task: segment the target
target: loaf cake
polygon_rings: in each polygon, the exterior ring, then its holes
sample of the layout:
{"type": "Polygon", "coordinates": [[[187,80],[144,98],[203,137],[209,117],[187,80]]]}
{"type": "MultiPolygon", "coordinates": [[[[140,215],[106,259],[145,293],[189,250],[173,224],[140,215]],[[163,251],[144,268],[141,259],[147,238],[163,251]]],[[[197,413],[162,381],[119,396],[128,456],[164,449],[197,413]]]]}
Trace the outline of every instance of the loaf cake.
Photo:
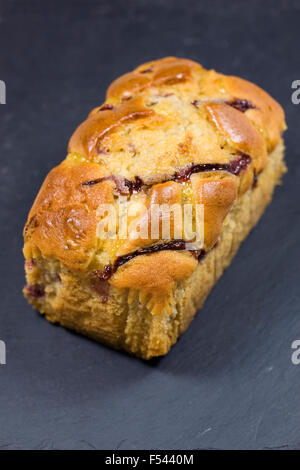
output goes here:
{"type": "Polygon", "coordinates": [[[282,134],[286,127],[284,113],[280,105],[259,87],[243,79],[218,73],[190,60],[169,57],[144,64],[115,80],[108,88],[105,102],[91,111],[88,117],[75,131],[70,140],[66,159],[48,174],[30,211],[24,231],[24,253],[27,284],[24,293],[29,302],[52,322],[74,330],[117,349],[121,349],[145,359],[165,355],[188,326],[223,271],[230,263],[240,244],[258,220],[272,197],[273,191],[285,170],[282,134]],[[140,236],[143,226],[151,227],[150,209],[155,204],[191,206],[193,215],[196,204],[203,208],[201,223],[203,231],[201,245],[191,249],[190,238],[177,235],[173,212],[170,218],[171,233],[167,239],[159,233],[140,236]],[[135,235],[120,236],[120,224],[116,226],[115,235],[99,237],[99,225],[107,215],[99,207],[116,207],[121,201],[126,204],[129,219],[135,235]]]}

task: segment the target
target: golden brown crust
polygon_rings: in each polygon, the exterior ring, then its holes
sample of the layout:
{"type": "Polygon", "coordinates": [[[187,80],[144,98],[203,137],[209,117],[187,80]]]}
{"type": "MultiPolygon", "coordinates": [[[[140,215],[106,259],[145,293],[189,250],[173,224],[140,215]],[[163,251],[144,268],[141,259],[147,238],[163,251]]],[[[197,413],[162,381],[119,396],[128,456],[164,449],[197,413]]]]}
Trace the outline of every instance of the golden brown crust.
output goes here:
{"type": "Polygon", "coordinates": [[[222,230],[222,225],[225,218],[232,206],[237,196],[237,182],[235,177],[224,177],[219,179],[214,176],[212,177],[202,177],[198,175],[194,175],[192,180],[196,203],[204,205],[204,228],[205,250],[208,251],[216,244],[222,230]]]}
{"type": "Polygon", "coordinates": [[[264,139],[262,137],[247,116],[227,104],[221,103],[208,103],[205,107],[208,113],[209,117],[223,135],[225,135],[228,140],[235,149],[252,156],[252,162],[256,172],[260,172],[265,166],[267,158],[267,153],[264,139]]]}
{"type": "Polygon", "coordinates": [[[115,109],[101,110],[101,107],[91,112],[88,120],[83,122],[72,136],[70,140],[68,149],[70,153],[74,152],[79,153],[88,158],[98,152],[99,152],[99,144],[103,138],[120,126],[124,123],[153,116],[153,111],[143,105],[141,97],[136,97],[136,98],[121,104],[115,109]]]}
{"type": "MultiPolygon", "coordinates": [[[[182,189],[180,184],[173,181],[163,183],[153,185],[150,190],[144,201],[144,207],[141,214],[131,220],[129,218],[129,234],[128,239],[124,241],[118,250],[117,255],[122,256],[144,246],[157,242],[162,238],[162,228],[161,217],[156,236],[156,232],[152,231],[152,225],[155,225],[155,216],[152,211],[153,205],[168,205],[171,209],[174,204],[182,205],[182,189]],[[137,235],[134,239],[132,236],[133,230],[137,235]],[[147,238],[144,234],[148,234],[147,238]]],[[[176,239],[174,228],[174,214],[170,211],[170,235],[171,239],[176,239]]]]}
{"type": "MultiPolygon", "coordinates": [[[[69,152],[77,152],[88,158],[95,158],[99,152],[99,143],[104,137],[118,129],[121,125],[137,119],[145,119],[145,125],[149,126],[147,118],[154,120],[154,128],[160,127],[165,122],[170,129],[178,126],[183,117],[177,119],[175,110],[167,106],[163,114],[154,110],[151,103],[155,97],[167,97],[173,95],[179,96],[182,106],[190,107],[192,101],[197,108],[201,108],[201,103],[208,101],[223,100],[229,103],[237,99],[248,100],[252,106],[244,114],[222,103],[210,103],[205,106],[208,111],[208,116],[217,126],[226,139],[236,148],[241,148],[257,161],[259,153],[261,161],[261,167],[265,164],[266,146],[270,152],[278,143],[282,132],[285,128],[283,111],[280,105],[265,92],[251,83],[236,77],[227,77],[221,74],[203,69],[200,65],[188,60],[170,57],[145,64],[114,81],[108,90],[106,103],[92,111],[87,120],[82,123],[72,136],[69,145],[69,152]],[[174,111],[172,120],[170,115],[174,111]],[[168,112],[167,121],[165,113],[168,112]]],[[[187,134],[186,138],[190,140],[189,151],[194,136],[187,134]]],[[[186,141],[178,144],[186,146],[186,141]]],[[[203,120],[200,109],[199,114],[203,120]]]]}
{"type": "Polygon", "coordinates": [[[119,97],[120,98],[127,99],[133,95],[146,89],[144,88],[165,85],[172,85],[190,80],[192,77],[191,71],[194,69],[199,69],[202,67],[195,62],[185,59],[180,59],[173,57],[167,57],[160,60],[149,62],[140,66],[134,71],[126,74],[116,79],[109,87],[107,91],[107,99],[119,97]]]}
{"type": "Polygon", "coordinates": [[[41,255],[45,257],[55,257],[59,259],[67,266],[74,269],[85,269],[97,246],[96,236],[97,218],[96,211],[100,204],[113,202],[112,182],[104,181],[100,187],[90,186],[83,186],[82,182],[101,177],[103,173],[98,165],[91,163],[71,162],[66,160],[50,172],[44,182],[29,214],[27,223],[24,230],[24,254],[27,259],[34,258],[41,255]]]}
{"type": "Polygon", "coordinates": [[[248,100],[254,104],[255,108],[251,109],[247,112],[249,118],[257,127],[262,133],[266,140],[268,151],[272,151],[280,141],[282,131],[286,129],[284,113],[282,108],[279,103],[274,100],[271,96],[258,86],[248,81],[238,77],[230,76],[225,77],[225,86],[230,95],[236,98],[248,100]]]}
{"type": "Polygon", "coordinates": [[[189,253],[184,253],[169,251],[162,251],[162,252],[139,256],[130,261],[117,270],[110,281],[111,285],[120,289],[127,288],[131,290],[131,295],[134,296],[134,292],[137,291],[141,302],[145,303],[152,314],[161,313],[161,312],[170,313],[171,296],[176,282],[182,281],[190,277],[197,267],[197,260],[189,253]],[[162,265],[165,268],[161,269],[162,265]]]}

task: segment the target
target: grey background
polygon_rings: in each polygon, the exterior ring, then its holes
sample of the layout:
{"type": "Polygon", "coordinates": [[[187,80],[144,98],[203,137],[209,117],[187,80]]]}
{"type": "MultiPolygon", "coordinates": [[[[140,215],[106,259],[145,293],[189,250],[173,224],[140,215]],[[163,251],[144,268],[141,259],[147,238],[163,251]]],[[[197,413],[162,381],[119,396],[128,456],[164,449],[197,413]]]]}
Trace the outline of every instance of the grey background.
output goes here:
{"type": "Polygon", "coordinates": [[[291,342],[300,337],[299,257],[300,253],[299,188],[300,169],[299,130],[300,107],[291,103],[291,81],[300,78],[299,53],[300,1],[170,1],[153,0],[46,2],[1,0],[0,5],[0,78],[7,83],[7,105],[0,105],[0,157],[1,231],[0,338],[7,343],[7,364],[0,367],[0,449],[68,449],[219,448],[223,449],[300,448],[300,368],[291,363],[291,342]],[[68,137],[91,109],[102,101],[106,87],[112,79],[141,63],[165,55],[177,55],[197,60],[205,66],[253,80],[273,94],[285,107],[289,129],[286,134],[288,173],[262,220],[246,241],[187,332],[165,358],[147,363],[111,350],[66,330],[51,325],[29,307],[20,292],[24,284],[21,232],[27,213],[44,177],[50,169],[64,158],[68,137]]]}

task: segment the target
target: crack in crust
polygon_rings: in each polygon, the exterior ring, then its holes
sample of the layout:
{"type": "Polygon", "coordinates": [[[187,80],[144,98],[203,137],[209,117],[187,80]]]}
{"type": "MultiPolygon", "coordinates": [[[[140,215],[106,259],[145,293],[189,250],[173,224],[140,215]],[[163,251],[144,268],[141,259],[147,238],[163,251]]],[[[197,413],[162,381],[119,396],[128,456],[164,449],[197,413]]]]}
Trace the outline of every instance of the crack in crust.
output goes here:
{"type": "Polygon", "coordinates": [[[135,176],[134,181],[131,181],[123,177],[120,177],[116,175],[112,175],[88,181],[82,183],[82,186],[92,186],[96,184],[102,183],[103,181],[107,181],[111,180],[115,183],[116,189],[121,195],[126,195],[138,192],[141,190],[144,184],[142,180],[139,176],[135,176]]]}
{"type": "MultiPolygon", "coordinates": [[[[186,240],[174,240],[164,243],[160,243],[141,248],[134,251],[125,255],[119,256],[112,265],[106,265],[103,270],[99,271],[93,271],[92,276],[101,280],[109,280],[117,270],[120,267],[127,263],[133,259],[138,256],[147,255],[158,252],[163,251],[169,250],[176,251],[186,251],[186,240]]],[[[202,260],[206,254],[204,250],[189,251],[198,261],[202,260]]]]}
{"type": "Polygon", "coordinates": [[[235,99],[231,101],[226,103],[227,104],[244,113],[245,112],[250,109],[254,109],[256,108],[249,100],[243,99],[235,99]]]}
{"type": "MultiPolygon", "coordinates": [[[[181,183],[189,181],[192,175],[198,173],[205,172],[222,171],[231,173],[231,174],[239,176],[242,171],[246,170],[247,166],[251,163],[251,158],[245,154],[241,154],[229,163],[223,164],[211,163],[205,164],[191,164],[181,168],[171,177],[169,181],[173,181],[181,183]]],[[[116,187],[116,190],[119,194],[124,195],[140,192],[143,186],[147,186],[139,176],[135,176],[133,182],[121,176],[112,175],[92,180],[83,182],[81,186],[91,186],[110,180],[114,182],[116,187]]],[[[153,181],[153,183],[159,183],[163,182],[159,180],[157,181],[153,181]]]]}
{"type": "Polygon", "coordinates": [[[216,164],[212,163],[208,164],[198,164],[190,165],[186,167],[182,168],[176,173],[174,177],[174,181],[185,182],[189,180],[193,174],[196,174],[202,172],[221,171],[228,172],[234,175],[238,175],[247,168],[251,161],[251,159],[247,154],[242,154],[227,164],[216,164]]]}

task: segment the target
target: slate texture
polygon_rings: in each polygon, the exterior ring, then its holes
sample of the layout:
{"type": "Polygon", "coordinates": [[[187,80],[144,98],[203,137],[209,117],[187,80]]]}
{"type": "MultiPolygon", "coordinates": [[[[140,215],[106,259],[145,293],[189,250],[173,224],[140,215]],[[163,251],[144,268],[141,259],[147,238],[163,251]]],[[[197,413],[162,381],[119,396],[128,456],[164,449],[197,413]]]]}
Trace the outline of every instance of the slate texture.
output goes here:
{"type": "Polygon", "coordinates": [[[300,78],[299,41],[300,1],[219,1],[145,1],[20,1],[0,0],[0,77],[7,85],[7,105],[0,105],[0,228],[1,232],[0,337],[7,345],[7,365],[0,365],[0,449],[180,449],[206,448],[231,449],[300,448],[300,367],[291,363],[291,343],[300,337],[299,239],[300,231],[300,160],[299,137],[300,107],[291,103],[291,82],[300,78]],[[167,357],[147,363],[114,351],[47,322],[26,303],[21,292],[24,283],[21,233],[27,212],[47,172],[64,158],[68,139],[77,124],[83,120],[91,108],[102,102],[106,88],[112,79],[140,63],[166,55],[176,55],[197,60],[206,67],[247,78],[263,86],[285,106],[289,128],[286,134],[288,173],[263,218],[242,246],[234,261],[217,285],[189,329],[167,357]]]}

